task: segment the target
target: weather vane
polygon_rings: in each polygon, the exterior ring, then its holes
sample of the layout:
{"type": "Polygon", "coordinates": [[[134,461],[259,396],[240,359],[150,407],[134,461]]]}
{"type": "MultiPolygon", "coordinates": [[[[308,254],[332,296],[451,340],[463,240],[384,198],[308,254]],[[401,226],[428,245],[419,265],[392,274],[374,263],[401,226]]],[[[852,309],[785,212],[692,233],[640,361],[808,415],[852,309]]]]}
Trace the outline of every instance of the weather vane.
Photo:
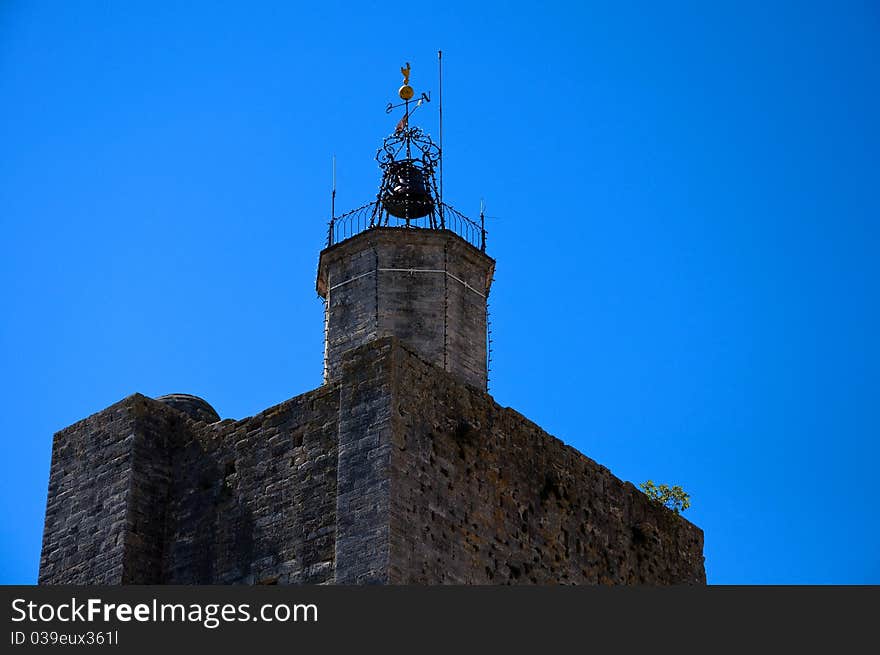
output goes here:
{"type": "Polygon", "coordinates": [[[409,62],[407,62],[405,67],[401,67],[401,72],[404,77],[404,82],[398,92],[401,99],[406,100],[411,100],[414,94],[413,88],[409,86],[409,79],[411,68],[409,62]]]}
{"type": "Polygon", "coordinates": [[[430,93],[422,93],[415,105],[411,110],[409,106],[410,102],[415,96],[415,91],[409,84],[411,69],[410,63],[406,62],[406,66],[399,68],[404,77],[403,84],[398,91],[398,96],[405,102],[394,104],[389,102],[386,108],[386,113],[390,113],[395,109],[401,107],[406,107],[404,115],[397,127],[401,129],[401,124],[405,127],[408,123],[408,119],[412,112],[420,106],[424,102],[430,102],[430,93]]]}
{"type": "Polygon", "coordinates": [[[430,102],[430,95],[424,92],[414,103],[415,91],[409,84],[411,73],[410,62],[399,69],[403,76],[403,83],[397,91],[402,102],[397,104],[388,103],[385,113],[391,113],[394,109],[404,107],[404,114],[397,124],[393,133],[386,138],[378,152],[376,158],[383,171],[383,177],[375,212],[370,224],[387,224],[389,216],[405,220],[408,226],[411,220],[427,216],[431,227],[443,227],[442,208],[440,213],[436,212],[439,199],[435,175],[435,171],[440,161],[440,149],[419,127],[410,127],[409,120],[413,112],[424,103],[430,102]]]}

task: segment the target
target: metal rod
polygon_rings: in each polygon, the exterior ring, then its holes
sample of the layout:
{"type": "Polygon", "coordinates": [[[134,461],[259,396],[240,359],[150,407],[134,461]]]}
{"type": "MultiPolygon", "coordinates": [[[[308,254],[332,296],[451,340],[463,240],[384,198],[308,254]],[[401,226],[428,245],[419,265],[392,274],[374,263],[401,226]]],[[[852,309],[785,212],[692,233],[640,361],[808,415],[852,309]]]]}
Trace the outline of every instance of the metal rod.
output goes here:
{"type": "Polygon", "coordinates": [[[335,155],[333,155],[331,169],[332,167],[331,184],[331,217],[329,225],[327,247],[333,245],[333,234],[335,219],[335,206],[336,184],[336,178],[335,155]]]}
{"type": "Polygon", "coordinates": [[[405,99],[405,115],[404,119],[405,123],[404,132],[404,136],[406,147],[406,155],[407,159],[411,159],[411,134],[409,131],[409,113],[410,115],[409,107],[409,99],[405,99]]]}
{"type": "Polygon", "coordinates": [[[481,198],[480,217],[481,241],[481,251],[485,252],[486,246],[485,216],[485,205],[483,200],[481,198]]]}
{"type": "Polygon", "coordinates": [[[443,201],[443,114],[442,91],[442,51],[438,49],[438,93],[439,117],[439,196],[441,227],[445,228],[445,221],[443,201]]]}

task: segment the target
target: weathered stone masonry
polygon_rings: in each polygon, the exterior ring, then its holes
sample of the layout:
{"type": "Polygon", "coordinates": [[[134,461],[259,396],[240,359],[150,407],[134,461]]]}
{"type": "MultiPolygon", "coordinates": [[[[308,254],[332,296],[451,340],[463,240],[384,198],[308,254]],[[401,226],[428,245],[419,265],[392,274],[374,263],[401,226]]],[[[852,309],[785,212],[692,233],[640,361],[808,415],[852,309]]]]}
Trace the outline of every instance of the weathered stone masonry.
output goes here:
{"type": "Polygon", "coordinates": [[[374,228],[324,250],[320,257],[316,290],[326,301],[325,381],[335,378],[341,373],[340,360],[347,351],[377,338],[395,336],[408,345],[427,361],[454,374],[463,381],[485,390],[487,386],[487,301],[495,266],[495,261],[448,230],[408,230],[404,239],[399,228],[374,228]]]}
{"type": "Polygon", "coordinates": [[[340,374],[328,384],[241,421],[212,421],[212,411],[135,395],[55,434],[39,582],[43,584],[198,583],[647,583],[704,583],[701,530],[653,503],[631,485],[548,434],[512,410],[498,406],[487,393],[432,364],[394,337],[368,342],[339,358],[340,374]]]}
{"type": "Polygon", "coordinates": [[[632,485],[613,476],[611,472],[550,435],[512,409],[500,407],[488,394],[461,384],[400,348],[396,350],[392,472],[391,565],[389,580],[394,583],[515,584],[658,584],[705,583],[702,530],[654,503],[632,485]]]}

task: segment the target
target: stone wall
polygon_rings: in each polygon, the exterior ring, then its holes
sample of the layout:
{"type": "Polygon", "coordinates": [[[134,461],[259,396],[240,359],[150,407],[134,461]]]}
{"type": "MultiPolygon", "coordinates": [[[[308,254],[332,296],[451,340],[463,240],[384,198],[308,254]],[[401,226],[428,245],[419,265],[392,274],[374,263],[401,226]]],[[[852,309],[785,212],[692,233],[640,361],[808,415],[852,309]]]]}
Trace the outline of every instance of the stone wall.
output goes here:
{"type": "Polygon", "coordinates": [[[125,519],[125,555],[122,584],[158,584],[164,581],[162,561],[166,544],[165,533],[171,478],[173,448],[185,431],[186,418],[177,411],[144,396],[136,395],[128,400],[128,406],[136,417],[136,428],[132,434],[132,451],[129,487],[125,519]]]}
{"type": "Polygon", "coordinates": [[[635,584],[705,583],[700,529],[651,502],[642,493],[510,409],[498,406],[488,394],[427,362],[399,340],[389,336],[347,351],[340,359],[340,374],[330,383],[246,419],[215,421],[210,405],[193,412],[136,394],[55,435],[40,575],[40,584],[260,584],[333,583],[499,584],[520,583],[635,584]]]}
{"type": "Polygon", "coordinates": [[[39,584],[114,584],[158,581],[154,575],[161,565],[162,536],[169,467],[167,444],[174,436],[180,418],[177,412],[138,394],[134,395],[60,431],[54,437],[39,579],[39,584]]]}
{"type": "Polygon", "coordinates": [[[550,435],[512,409],[499,407],[489,395],[462,384],[398,347],[394,366],[395,388],[393,415],[396,448],[392,456],[391,582],[407,584],[549,584],[658,584],[705,583],[702,530],[654,503],[632,485],[615,478],[610,471],[550,435]]]}
{"type": "Polygon", "coordinates": [[[373,231],[355,237],[323,251],[319,263],[317,286],[318,293],[325,299],[325,318],[324,383],[341,374],[341,362],[345,352],[368,343],[376,338],[379,332],[378,289],[377,271],[379,267],[378,253],[375,247],[373,238],[377,233],[373,231]]]}
{"type": "Polygon", "coordinates": [[[398,342],[386,338],[348,352],[343,360],[339,409],[339,439],[336,556],[335,583],[340,584],[388,583],[390,505],[390,461],[392,446],[391,410],[392,404],[392,356],[398,342]]]}
{"type": "Polygon", "coordinates": [[[170,495],[164,563],[164,582],[171,584],[218,584],[241,583],[284,584],[329,582],[333,577],[336,489],[338,389],[331,385],[292,399],[242,421],[229,420],[208,424],[189,421],[186,436],[176,447],[173,457],[173,483],[170,495]]]}

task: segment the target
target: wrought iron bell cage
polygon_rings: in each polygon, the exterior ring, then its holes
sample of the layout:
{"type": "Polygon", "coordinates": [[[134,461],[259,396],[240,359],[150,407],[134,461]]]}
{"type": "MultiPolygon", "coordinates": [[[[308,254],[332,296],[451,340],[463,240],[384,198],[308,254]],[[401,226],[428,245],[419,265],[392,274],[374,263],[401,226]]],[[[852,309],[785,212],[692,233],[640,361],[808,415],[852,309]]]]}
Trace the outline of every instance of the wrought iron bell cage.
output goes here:
{"type": "MultiPolygon", "coordinates": [[[[431,229],[449,229],[483,251],[486,247],[486,232],[482,211],[478,224],[443,202],[442,195],[438,189],[437,171],[442,169],[442,151],[434,141],[419,128],[410,126],[409,121],[413,111],[431,98],[425,93],[417,102],[411,102],[415,92],[408,86],[409,64],[400,70],[404,75],[404,86],[398,91],[403,103],[386,106],[386,114],[399,107],[405,107],[404,114],[393,133],[385,138],[376,155],[376,160],[382,172],[380,187],[375,201],[337,217],[332,208],[327,241],[329,246],[371,228],[388,227],[431,229]]],[[[335,182],[332,196],[335,203],[335,182]]]]}
{"type": "Polygon", "coordinates": [[[387,137],[377,152],[376,159],[382,171],[382,179],[377,200],[376,224],[388,225],[391,218],[405,221],[408,227],[413,219],[428,217],[431,227],[444,228],[442,208],[438,211],[438,195],[435,171],[440,160],[441,152],[435,143],[418,128],[406,125],[397,129],[394,134],[387,137]]]}

